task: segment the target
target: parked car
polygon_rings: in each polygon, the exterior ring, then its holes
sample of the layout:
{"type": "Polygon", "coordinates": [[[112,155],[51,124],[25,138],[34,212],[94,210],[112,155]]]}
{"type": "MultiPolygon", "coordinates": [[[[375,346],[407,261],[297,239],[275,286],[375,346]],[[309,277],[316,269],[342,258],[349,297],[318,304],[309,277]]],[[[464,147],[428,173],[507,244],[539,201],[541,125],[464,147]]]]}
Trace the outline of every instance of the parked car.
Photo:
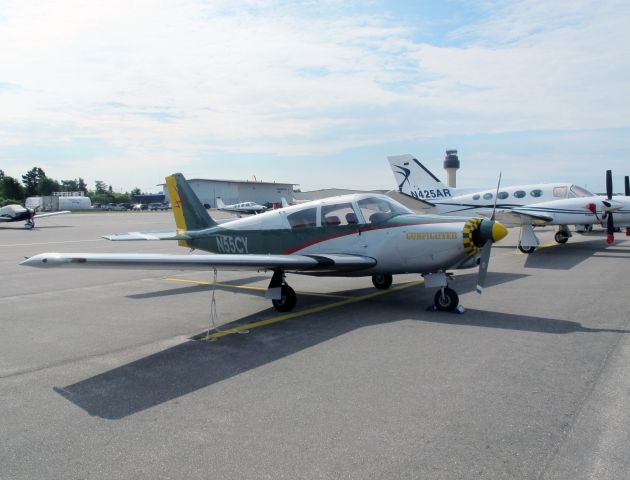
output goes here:
{"type": "Polygon", "coordinates": [[[120,204],[111,203],[104,205],[100,208],[102,209],[110,211],[126,211],[127,209],[125,205],[126,204],[120,204]]]}
{"type": "Polygon", "coordinates": [[[168,209],[164,204],[160,203],[151,203],[150,205],[149,203],[148,210],[151,211],[166,210],[168,209]]]}

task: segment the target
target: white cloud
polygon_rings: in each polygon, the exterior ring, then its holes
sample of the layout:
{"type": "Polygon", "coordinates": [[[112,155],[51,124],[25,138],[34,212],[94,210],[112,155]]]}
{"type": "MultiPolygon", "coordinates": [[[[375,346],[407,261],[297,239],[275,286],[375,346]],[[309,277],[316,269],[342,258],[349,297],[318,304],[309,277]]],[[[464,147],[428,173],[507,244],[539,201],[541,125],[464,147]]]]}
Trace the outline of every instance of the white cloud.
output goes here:
{"type": "Polygon", "coordinates": [[[630,102],[627,92],[630,8],[622,2],[497,2],[488,2],[488,17],[452,32],[460,45],[447,47],[416,42],[412,26],[390,14],[373,15],[367,10],[351,16],[344,12],[344,2],[206,1],[196,0],[0,1],[0,83],[20,87],[0,90],[0,142],[5,145],[53,145],[81,138],[99,138],[115,152],[92,153],[97,165],[160,165],[176,159],[181,167],[206,152],[259,153],[270,155],[315,155],[331,157],[348,149],[444,135],[551,129],[595,129],[629,126],[630,102]]]}

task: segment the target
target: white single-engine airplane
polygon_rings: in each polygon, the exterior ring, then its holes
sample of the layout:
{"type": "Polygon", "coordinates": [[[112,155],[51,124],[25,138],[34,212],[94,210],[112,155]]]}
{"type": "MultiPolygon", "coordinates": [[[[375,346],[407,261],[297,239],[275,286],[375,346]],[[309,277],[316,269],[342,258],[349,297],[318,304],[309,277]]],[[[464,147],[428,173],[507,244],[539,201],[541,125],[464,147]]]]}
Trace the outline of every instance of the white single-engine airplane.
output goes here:
{"type": "Polygon", "coordinates": [[[225,205],[222,199],[218,197],[216,200],[217,209],[223,211],[229,212],[237,214],[259,214],[264,212],[268,210],[268,208],[262,205],[257,204],[254,202],[243,202],[235,204],[225,205]]]}
{"type": "Polygon", "coordinates": [[[459,304],[458,293],[447,287],[448,269],[472,267],[479,263],[477,292],[481,293],[486,276],[492,243],[501,239],[508,233],[501,224],[491,219],[418,215],[384,195],[354,194],[314,201],[219,224],[210,217],[181,173],[166,178],[177,230],[160,234],[133,233],[104,237],[113,240],[177,240],[180,246],[208,251],[214,254],[189,255],[68,253],[43,253],[29,258],[21,264],[36,267],[105,267],[159,269],[194,269],[261,270],[274,272],[266,294],[279,311],[291,311],[296,303],[296,293],[285,281],[285,272],[318,276],[371,276],[375,288],[389,289],[394,274],[423,273],[426,287],[439,288],[435,296],[435,306],[441,310],[453,311],[459,304]]]}
{"type": "Polygon", "coordinates": [[[0,207],[0,222],[6,222],[25,221],[24,228],[31,229],[35,227],[35,219],[63,214],[72,213],[69,211],[63,211],[44,213],[36,213],[33,209],[29,209],[15,204],[0,207]]]}
{"type": "MultiPolygon", "coordinates": [[[[398,184],[399,193],[415,198],[422,203],[426,211],[443,215],[460,215],[474,214],[489,217],[496,205],[496,218],[508,227],[521,227],[521,235],[518,246],[523,253],[531,253],[538,247],[539,241],[533,230],[534,226],[553,225],[559,226],[554,239],[559,243],[566,243],[570,237],[569,225],[585,225],[602,224],[612,225],[611,215],[614,210],[617,226],[630,225],[630,202],[618,198],[612,201],[612,179],[607,179],[608,198],[594,195],[587,190],[577,185],[568,183],[558,183],[523,185],[503,187],[497,192],[491,189],[461,192],[461,189],[450,188],[445,185],[411,154],[387,157],[398,184]]],[[[608,226],[609,233],[608,240],[612,241],[612,227],[608,226]]]]}

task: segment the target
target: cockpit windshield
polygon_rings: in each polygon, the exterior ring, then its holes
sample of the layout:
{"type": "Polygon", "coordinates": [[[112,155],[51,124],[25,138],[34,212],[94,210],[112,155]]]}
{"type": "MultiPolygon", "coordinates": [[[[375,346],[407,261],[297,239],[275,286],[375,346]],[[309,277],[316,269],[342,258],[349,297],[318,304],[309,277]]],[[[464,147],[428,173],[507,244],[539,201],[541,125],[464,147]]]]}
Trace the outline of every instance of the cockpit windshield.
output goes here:
{"type": "Polygon", "coordinates": [[[399,215],[412,214],[413,212],[402,205],[386,197],[369,197],[358,201],[357,203],[361,211],[364,218],[367,223],[380,223],[399,215]]]}
{"type": "Polygon", "coordinates": [[[569,195],[572,197],[588,197],[593,196],[593,193],[577,185],[572,185],[570,189],[571,194],[569,195]]]}

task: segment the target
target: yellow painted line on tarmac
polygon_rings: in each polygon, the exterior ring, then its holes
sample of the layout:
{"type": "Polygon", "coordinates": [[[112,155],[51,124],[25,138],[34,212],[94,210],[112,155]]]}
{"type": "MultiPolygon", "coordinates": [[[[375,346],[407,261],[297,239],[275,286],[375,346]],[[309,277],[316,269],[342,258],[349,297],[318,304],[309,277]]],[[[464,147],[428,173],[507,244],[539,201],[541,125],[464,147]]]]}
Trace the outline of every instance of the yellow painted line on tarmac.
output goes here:
{"type": "Polygon", "coordinates": [[[104,239],[88,239],[86,240],[77,240],[65,241],[43,242],[29,243],[7,244],[0,244],[0,247],[5,247],[26,246],[40,246],[45,245],[66,244],[77,243],[96,242],[100,242],[104,239]]]}
{"type": "MultiPolygon", "coordinates": [[[[236,285],[221,283],[217,282],[216,285],[220,287],[265,292],[268,288],[260,287],[256,287],[241,285],[236,285]]],[[[213,282],[205,281],[201,281],[190,279],[186,279],[167,277],[164,279],[171,281],[187,283],[191,283],[199,285],[213,285],[213,282]]],[[[309,292],[296,292],[303,295],[323,297],[332,298],[344,299],[353,298],[347,296],[309,292]]]]}
{"type": "MultiPolygon", "coordinates": [[[[535,248],[537,250],[544,248],[548,248],[555,247],[561,245],[556,242],[547,242],[549,243],[542,244],[535,248]]],[[[518,255],[526,255],[522,252],[517,248],[516,253],[518,255]]],[[[526,254],[529,255],[531,254],[526,254]]]]}
{"type": "Polygon", "coordinates": [[[311,314],[318,313],[351,304],[362,302],[377,297],[401,291],[405,289],[423,284],[425,280],[420,280],[411,282],[391,288],[387,290],[379,290],[362,296],[349,298],[336,302],[330,303],[325,305],[308,308],[304,310],[275,317],[265,320],[245,324],[210,334],[206,338],[206,340],[215,340],[222,337],[243,331],[261,327],[306,316],[311,314]]]}

